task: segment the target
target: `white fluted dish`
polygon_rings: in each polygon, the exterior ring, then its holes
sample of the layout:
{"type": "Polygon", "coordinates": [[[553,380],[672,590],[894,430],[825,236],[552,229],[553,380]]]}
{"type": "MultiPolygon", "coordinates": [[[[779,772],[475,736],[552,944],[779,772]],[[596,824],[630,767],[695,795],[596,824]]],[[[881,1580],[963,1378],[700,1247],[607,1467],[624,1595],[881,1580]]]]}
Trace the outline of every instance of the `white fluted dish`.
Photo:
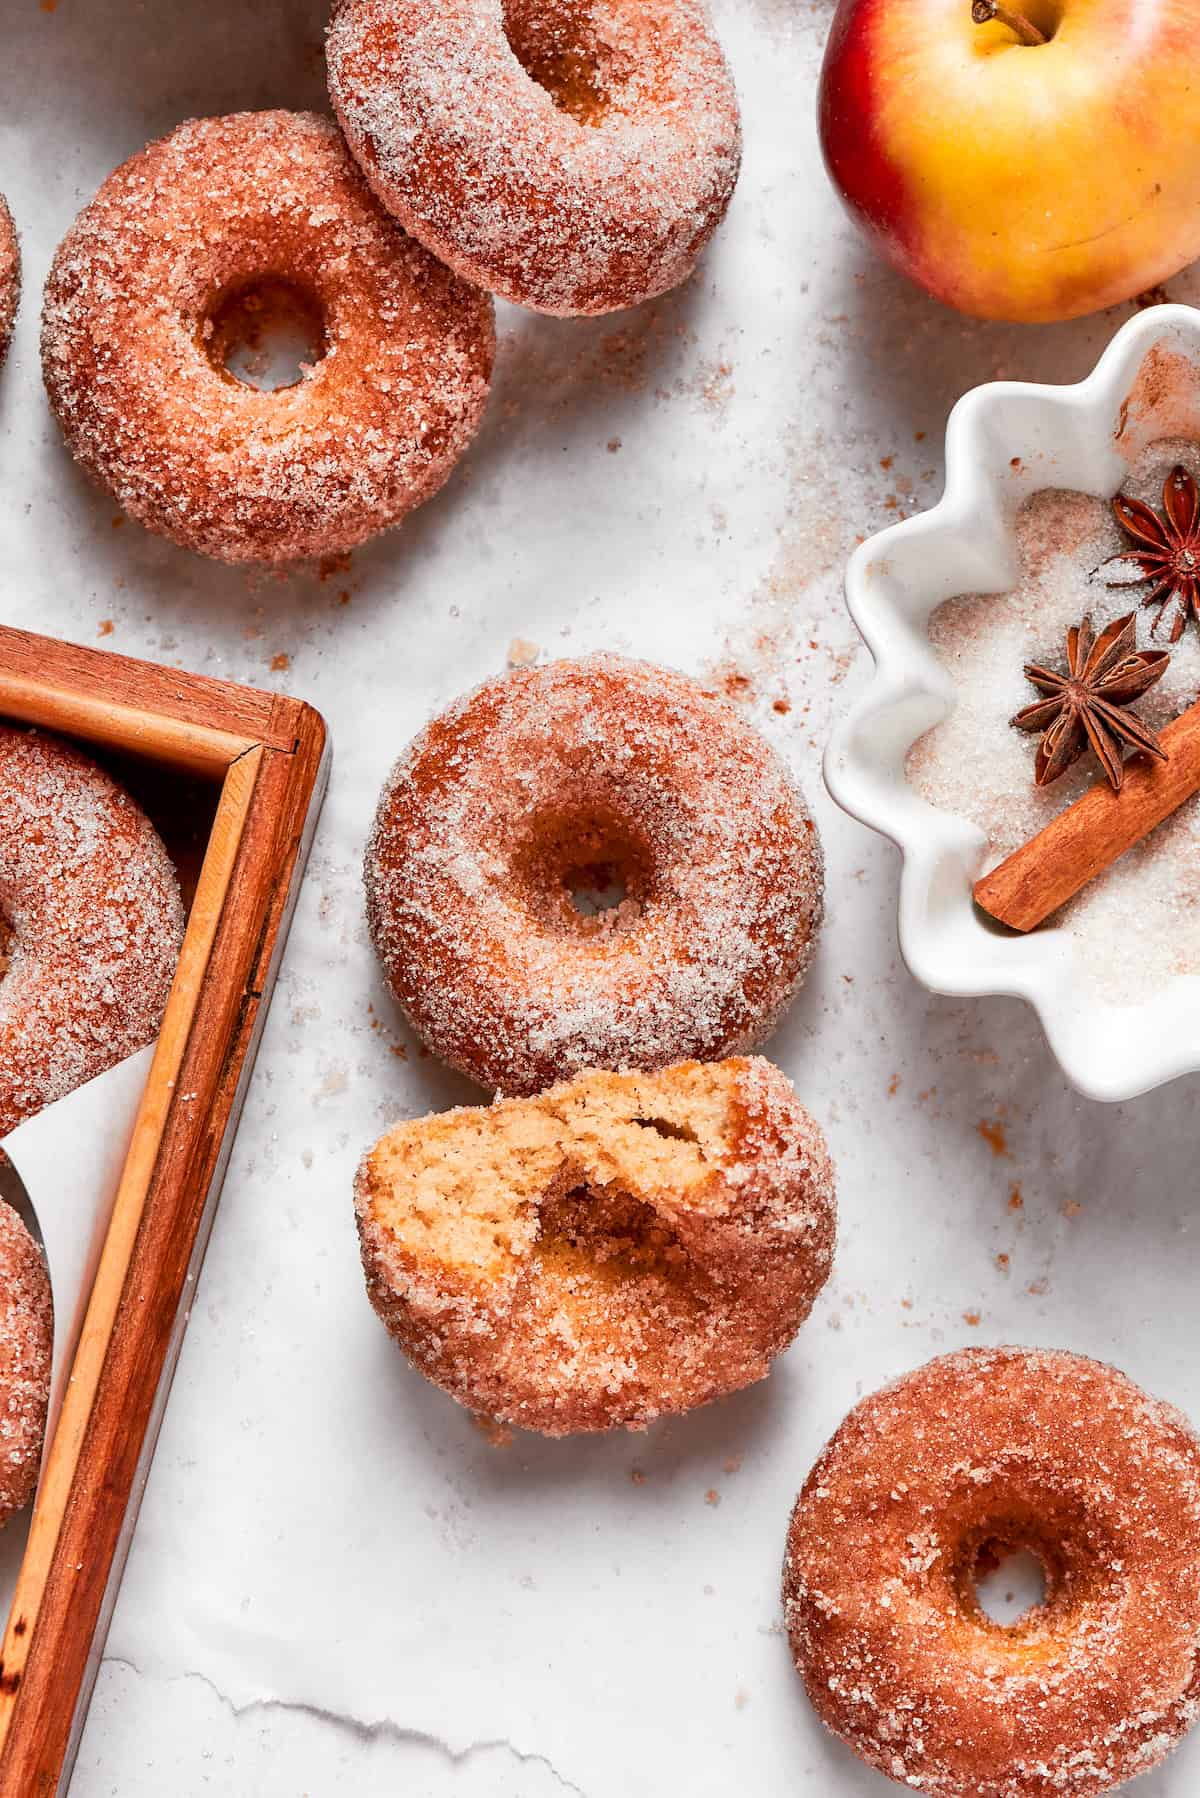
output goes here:
{"type": "Polygon", "coordinates": [[[1200,976],[1180,975],[1138,1004],[1112,1004],[1086,982],[1075,937],[1052,923],[1024,937],[992,925],[972,902],[972,886],[986,865],[987,841],[975,824],[926,802],[906,780],[905,761],[912,744],[955,705],[955,682],[929,646],[930,612],[956,594],[1005,592],[1020,578],[1013,519],[1021,503],[1040,488],[1070,488],[1105,498],[1118,491],[1139,451],[1161,437],[1200,437],[1200,310],[1171,305],[1146,310],[1119,330],[1087,380],[1066,387],[1001,381],[973,389],[957,403],[947,425],[945,494],[934,508],[878,532],[855,552],[846,571],[847,606],[876,664],[872,681],[832,737],[823,764],[828,791],[847,812],[895,842],[902,854],[898,936],[905,963],[930,991],[955,996],[1014,995],[1032,1005],[1067,1079],[1089,1097],[1111,1101],[1132,1097],[1200,1067],[1200,976]]]}

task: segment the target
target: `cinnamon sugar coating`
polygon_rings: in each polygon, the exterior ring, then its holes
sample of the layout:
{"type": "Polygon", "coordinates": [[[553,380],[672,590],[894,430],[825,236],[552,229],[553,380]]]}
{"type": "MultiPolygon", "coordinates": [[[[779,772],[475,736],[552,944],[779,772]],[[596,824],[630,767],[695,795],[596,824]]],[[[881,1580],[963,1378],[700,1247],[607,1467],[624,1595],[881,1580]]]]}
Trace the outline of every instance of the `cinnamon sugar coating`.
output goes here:
{"type": "Polygon", "coordinates": [[[1067,1352],[972,1349],[935,1360],[861,1402],[839,1428],[807,1479],[792,1516],[784,1572],[785,1614],[794,1658],[821,1719],[871,1766],[931,1798],[1091,1798],[1158,1764],[1194,1722],[1200,1705],[1200,1442],[1178,1410],[1145,1394],[1117,1370],[1067,1352]],[[972,1575],[998,1554],[1020,1548],[1036,1554],[1046,1571],[1046,1600],[1006,1627],[980,1608],[972,1575]]]}
{"type": "Polygon", "coordinates": [[[331,122],[310,114],[276,111],[190,121],[133,157],[110,176],[72,226],[55,257],[46,290],[41,351],[46,388],[74,456],[141,523],[193,550],[233,562],[281,562],[349,550],[397,521],[439,489],[475,433],[487,399],[494,351],[492,303],[457,279],[399,230],[372,197],[331,122]],[[242,294],[271,286],[294,289],[320,318],[324,350],[293,385],[267,393],[240,382],[221,363],[220,309],[242,294]]]}
{"type": "Polygon", "coordinates": [[[133,800],[81,752],[59,739],[0,724],[0,1136],[152,1040],[160,1025],[182,939],[183,910],[174,869],[159,836],[133,800]]]}
{"type": "Polygon", "coordinates": [[[49,1278],[40,1249],[12,1208],[0,1201],[0,1528],[32,1499],[39,1473],[48,1403],[53,1340],[53,1312],[49,1278]]]}
{"type": "Polygon", "coordinates": [[[357,1176],[357,1213],[368,1291],[375,1309],[416,1367],[472,1411],[552,1436],[646,1425],[660,1415],[688,1410],[763,1378],[806,1317],[830,1270],[835,1224],[833,1171],[823,1137],[778,1069],[756,1058],[682,1065],[651,1075],[584,1074],[541,1095],[399,1124],[368,1154],[357,1176]]]}
{"type": "Polygon", "coordinates": [[[3,195],[0,193],[0,365],[4,361],[10,342],[20,295],[20,259],[18,242],[12,216],[3,195]]]}
{"type": "Polygon", "coordinates": [[[656,1068],[689,1058],[712,1059],[749,1047],[766,1035],[809,965],[823,913],[823,860],[814,822],[780,758],[735,712],[682,674],[610,655],[511,671],[458,700],[416,737],[385,785],[366,856],[365,875],[371,936],[394,993],[429,1048],[481,1084],[508,1093],[532,1092],[587,1067],[656,1068]],[[587,917],[572,902],[572,887],[603,887],[615,879],[626,889],[620,905],[587,917]]]}
{"type": "Polygon", "coordinates": [[[340,0],[326,41],[330,92],[347,141],[379,198],[419,240],[465,277],[524,306],[561,315],[602,314],[658,295],[687,278],[727,208],[741,164],[740,115],[733,81],[701,0],[419,0],[340,0]]]}

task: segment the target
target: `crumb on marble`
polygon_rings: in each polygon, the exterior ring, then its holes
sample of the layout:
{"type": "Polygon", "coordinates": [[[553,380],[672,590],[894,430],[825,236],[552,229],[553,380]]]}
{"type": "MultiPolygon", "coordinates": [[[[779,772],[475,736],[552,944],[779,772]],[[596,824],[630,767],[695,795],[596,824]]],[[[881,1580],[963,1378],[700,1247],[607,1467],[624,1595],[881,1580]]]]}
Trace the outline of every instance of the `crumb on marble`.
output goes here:
{"type": "Polygon", "coordinates": [[[977,1126],[977,1132],[990,1148],[994,1156],[998,1158],[1008,1157],[1010,1153],[1004,1128],[999,1119],[982,1119],[977,1126]]]}

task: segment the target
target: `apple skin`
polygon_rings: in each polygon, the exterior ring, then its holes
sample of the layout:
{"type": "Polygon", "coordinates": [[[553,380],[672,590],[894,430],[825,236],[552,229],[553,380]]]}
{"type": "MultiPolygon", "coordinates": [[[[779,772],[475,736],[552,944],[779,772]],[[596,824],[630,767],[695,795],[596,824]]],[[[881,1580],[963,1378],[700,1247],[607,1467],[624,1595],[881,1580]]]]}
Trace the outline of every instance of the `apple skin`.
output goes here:
{"type": "Polygon", "coordinates": [[[1200,255],[1200,0],[1035,0],[1015,7],[1050,37],[1044,45],[1025,45],[999,20],[976,25],[969,0],[840,0],[825,55],[819,93],[819,132],[827,168],[850,213],[882,256],[941,300],[966,313],[994,319],[1039,323],[1075,317],[1123,301],[1163,281],[1200,255]]]}

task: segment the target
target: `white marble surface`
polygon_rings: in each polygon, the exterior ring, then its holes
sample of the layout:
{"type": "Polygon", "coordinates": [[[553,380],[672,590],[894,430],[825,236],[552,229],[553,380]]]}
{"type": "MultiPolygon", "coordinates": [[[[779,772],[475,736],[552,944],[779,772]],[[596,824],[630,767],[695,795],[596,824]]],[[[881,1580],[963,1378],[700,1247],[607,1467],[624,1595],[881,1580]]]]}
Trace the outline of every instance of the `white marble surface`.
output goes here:
{"type": "MultiPolygon", "coordinates": [[[[41,396],[36,357],[38,290],[56,239],[108,169],[190,113],[321,101],[319,0],[163,9],[127,0],[7,8],[0,71],[0,174],[25,236],[28,287],[12,360],[0,381],[5,620],[310,697],[330,718],[337,751],[332,787],[229,1178],[74,1782],[74,1798],[419,1794],[421,1798],[637,1798],[666,1791],[862,1798],[889,1790],[819,1732],[778,1635],[777,1575],[788,1505],[818,1447],[858,1394],[943,1347],[1009,1338],[1107,1355],[1200,1415],[1194,1336],[1196,1082],[1107,1111],[1069,1093],[1019,1005],[940,1002],[917,990],[895,957],[893,854],[835,812],[818,788],[818,757],[830,719],[861,672],[840,597],[840,567],[856,536],[937,495],[944,414],[963,388],[996,374],[1075,379],[1090,366],[1115,317],[1044,331],[978,326],[943,312],[870,260],[838,213],[817,157],[811,109],[827,0],[722,0],[717,10],[746,102],[746,167],[727,227],[691,286],[639,315],[580,325],[503,313],[495,395],[481,438],[449,488],[399,534],[357,554],[344,576],[246,577],[151,540],[75,475],[41,396]],[[796,766],[815,803],[830,856],[830,922],[815,972],[772,1048],[828,1130],[840,1166],[842,1227],[837,1270],[808,1327],[767,1386],[640,1438],[495,1448],[395,1355],[362,1296],[348,1190],[356,1157],[390,1119],[466,1093],[415,1052],[384,996],[364,937],[358,872],[364,834],[386,763],[434,706],[502,664],[514,636],[562,654],[602,645],[745,676],[744,703],[796,766]]],[[[1141,1784],[1146,1798],[1184,1798],[1200,1780],[1200,1742],[1141,1784]]],[[[1171,296],[1200,297],[1192,275],[1171,296]]]]}

